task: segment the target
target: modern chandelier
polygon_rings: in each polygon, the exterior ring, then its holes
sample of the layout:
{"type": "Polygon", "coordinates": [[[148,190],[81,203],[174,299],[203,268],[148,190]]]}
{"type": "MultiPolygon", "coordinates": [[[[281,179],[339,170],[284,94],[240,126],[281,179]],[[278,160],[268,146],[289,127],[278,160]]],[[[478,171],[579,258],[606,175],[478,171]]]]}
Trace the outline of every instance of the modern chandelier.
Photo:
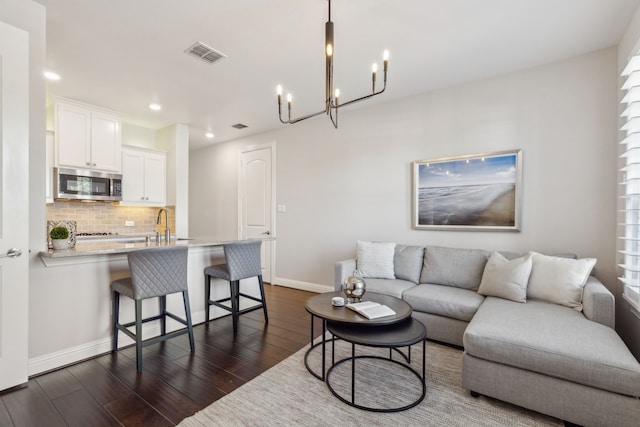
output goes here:
{"type": "Polygon", "coordinates": [[[372,93],[349,101],[343,102],[339,101],[340,93],[340,89],[333,89],[333,59],[335,47],[334,40],[333,22],[331,20],[331,0],[328,0],[328,20],[325,24],[325,45],[326,67],[325,98],[325,105],[324,109],[318,112],[291,119],[292,103],[292,96],[289,92],[287,95],[287,102],[288,116],[287,120],[283,120],[282,115],[282,99],[283,89],[281,85],[277,86],[278,113],[280,121],[284,124],[292,124],[323,114],[328,115],[337,130],[338,125],[338,108],[356,103],[380,94],[386,90],[389,52],[386,49],[383,54],[383,85],[382,89],[376,92],[376,82],[377,64],[374,63],[372,67],[372,93]]]}

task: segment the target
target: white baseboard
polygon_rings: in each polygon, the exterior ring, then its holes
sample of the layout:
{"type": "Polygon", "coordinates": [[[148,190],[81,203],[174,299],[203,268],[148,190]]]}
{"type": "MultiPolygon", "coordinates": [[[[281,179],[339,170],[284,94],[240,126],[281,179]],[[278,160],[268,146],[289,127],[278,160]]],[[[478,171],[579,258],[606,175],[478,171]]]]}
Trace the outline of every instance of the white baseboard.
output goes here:
{"type": "MultiPolygon", "coordinates": [[[[104,339],[98,340],[81,345],[64,349],[60,351],[29,359],[28,364],[28,374],[30,377],[50,371],[110,352],[112,345],[112,338],[109,337],[104,339]]],[[[160,325],[156,322],[143,325],[143,337],[152,337],[160,334],[160,325]]],[[[204,310],[192,313],[192,324],[196,325],[204,322],[205,318],[204,310]]],[[[184,325],[172,319],[167,318],[167,333],[184,327],[184,325]]],[[[123,333],[119,333],[119,348],[125,347],[135,342],[123,333]]],[[[212,319],[229,313],[216,307],[211,307],[211,311],[212,319]]]]}
{"type": "MultiPolygon", "coordinates": [[[[32,358],[28,361],[29,376],[34,376],[110,352],[113,338],[109,337],[44,355],[32,358]]],[[[332,286],[275,277],[272,284],[317,293],[331,292],[335,290],[332,286]]],[[[143,324],[143,336],[148,337],[159,335],[161,329],[157,323],[143,324]]],[[[192,312],[192,323],[196,325],[205,321],[205,311],[192,312]]],[[[119,348],[133,344],[133,340],[122,333],[119,336],[119,348]]],[[[167,319],[167,331],[172,331],[185,327],[172,319],[167,319]]],[[[220,317],[229,313],[216,307],[211,307],[212,318],[220,317]]]]}
{"type": "Polygon", "coordinates": [[[274,277],[272,284],[282,286],[313,292],[318,293],[333,292],[335,288],[331,285],[328,285],[312,283],[278,277],[274,277]]]}

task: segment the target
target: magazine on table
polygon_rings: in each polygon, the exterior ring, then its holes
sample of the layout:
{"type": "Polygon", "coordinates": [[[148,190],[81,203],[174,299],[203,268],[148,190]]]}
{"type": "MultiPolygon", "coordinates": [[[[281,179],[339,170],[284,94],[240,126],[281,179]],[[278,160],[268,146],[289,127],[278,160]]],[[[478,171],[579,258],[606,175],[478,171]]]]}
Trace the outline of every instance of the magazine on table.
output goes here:
{"type": "Polygon", "coordinates": [[[363,302],[355,303],[350,303],[346,305],[346,307],[369,319],[375,319],[383,317],[395,315],[397,313],[387,306],[371,301],[367,301],[363,302]]]}

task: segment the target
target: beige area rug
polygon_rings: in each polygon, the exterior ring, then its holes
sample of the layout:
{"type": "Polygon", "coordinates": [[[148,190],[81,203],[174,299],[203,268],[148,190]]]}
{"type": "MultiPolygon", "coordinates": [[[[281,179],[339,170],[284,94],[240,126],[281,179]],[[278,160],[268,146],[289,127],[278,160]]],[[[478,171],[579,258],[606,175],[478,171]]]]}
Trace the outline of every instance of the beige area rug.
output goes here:
{"type": "MultiPolygon", "coordinates": [[[[325,383],[312,376],[303,364],[306,347],[228,395],[180,423],[179,427],[222,426],[477,426],[562,426],[561,421],[496,400],[484,397],[474,398],[461,385],[462,351],[435,343],[427,342],[426,353],[426,394],[423,401],[411,409],[394,413],[380,413],[361,410],[348,406],[333,395],[325,383]]],[[[356,359],[356,403],[364,406],[381,407],[401,407],[413,401],[421,394],[420,382],[414,374],[394,363],[378,359],[356,359]]],[[[350,401],[351,396],[351,361],[336,366],[330,377],[331,383],[338,394],[350,401]]],[[[414,345],[411,352],[411,366],[420,374],[422,367],[422,345],[414,345]]],[[[336,345],[336,360],[349,356],[351,351],[350,345],[339,341],[336,345]]],[[[320,347],[315,347],[309,359],[310,364],[319,372],[321,356],[320,347]]],[[[388,357],[388,350],[357,347],[357,354],[375,354],[388,357]]],[[[332,356],[328,344],[327,361],[332,356]]],[[[393,359],[400,360],[399,356],[394,354],[393,359]]]]}

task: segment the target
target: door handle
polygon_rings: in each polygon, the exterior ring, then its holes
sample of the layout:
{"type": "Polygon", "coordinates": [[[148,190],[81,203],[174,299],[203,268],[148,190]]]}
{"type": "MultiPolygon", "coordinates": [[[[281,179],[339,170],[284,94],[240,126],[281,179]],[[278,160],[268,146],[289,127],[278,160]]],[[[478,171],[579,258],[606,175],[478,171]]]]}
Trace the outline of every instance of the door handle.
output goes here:
{"type": "Polygon", "coordinates": [[[20,249],[16,248],[11,248],[4,254],[0,254],[0,258],[9,257],[7,258],[12,258],[21,256],[22,252],[20,249]]]}
{"type": "Polygon", "coordinates": [[[266,231],[261,234],[263,235],[270,235],[271,234],[270,231],[266,231]]]}

